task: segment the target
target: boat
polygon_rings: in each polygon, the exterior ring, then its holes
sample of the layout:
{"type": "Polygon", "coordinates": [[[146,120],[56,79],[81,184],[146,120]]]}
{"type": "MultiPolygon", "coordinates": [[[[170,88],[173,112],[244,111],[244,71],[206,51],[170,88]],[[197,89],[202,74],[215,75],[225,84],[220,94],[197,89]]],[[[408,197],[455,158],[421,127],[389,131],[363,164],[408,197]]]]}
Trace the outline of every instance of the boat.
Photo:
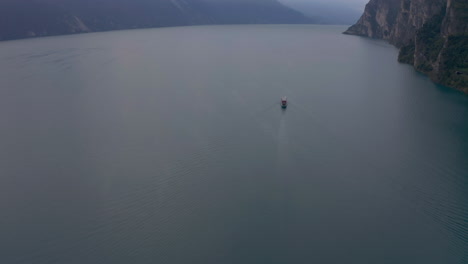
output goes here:
{"type": "Polygon", "coordinates": [[[282,97],[281,100],[281,107],[284,109],[286,109],[288,105],[287,99],[286,97],[282,97]]]}

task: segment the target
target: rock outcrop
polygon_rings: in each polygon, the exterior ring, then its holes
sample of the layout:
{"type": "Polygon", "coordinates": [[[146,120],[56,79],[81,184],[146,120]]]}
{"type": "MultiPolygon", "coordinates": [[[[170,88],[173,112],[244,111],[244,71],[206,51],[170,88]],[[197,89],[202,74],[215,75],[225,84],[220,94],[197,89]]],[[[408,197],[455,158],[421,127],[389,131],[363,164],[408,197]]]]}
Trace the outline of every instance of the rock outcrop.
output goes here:
{"type": "Polygon", "coordinates": [[[364,13],[355,25],[352,26],[344,33],[348,34],[364,36],[389,40],[396,23],[396,18],[398,14],[399,5],[401,0],[371,0],[367,5],[365,9],[364,13]]]}
{"type": "Polygon", "coordinates": [[[414,65],[415,69],[428,75],[436,82],[468,92],[468,0],[371,0],[367,6],[363,15],[357,23],[350,28],[344,33],[388,40],[391,43],[400,48],[399,61],[414,65]]]}

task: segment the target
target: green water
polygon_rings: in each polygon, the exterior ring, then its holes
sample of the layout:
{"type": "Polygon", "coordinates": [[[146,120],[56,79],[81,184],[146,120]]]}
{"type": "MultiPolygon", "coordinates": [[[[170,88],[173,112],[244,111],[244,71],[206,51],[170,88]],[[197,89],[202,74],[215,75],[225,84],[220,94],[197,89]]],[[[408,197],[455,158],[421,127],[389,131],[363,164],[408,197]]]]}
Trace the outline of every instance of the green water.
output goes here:
{"type": "Polygon", "coordinates": [[[345,27],[268,25],[264,26],[213,26],[124,31],[2,42],[0,50],[0,263],[229,263],[409,263],[468,263],[468,96],[434,84],[408,66],[396,62],[398,50],[384,42],[340,34],[345,27]],[[287,110],[281,110],[280,99],[285,95],[289,100],[287,110]]]}

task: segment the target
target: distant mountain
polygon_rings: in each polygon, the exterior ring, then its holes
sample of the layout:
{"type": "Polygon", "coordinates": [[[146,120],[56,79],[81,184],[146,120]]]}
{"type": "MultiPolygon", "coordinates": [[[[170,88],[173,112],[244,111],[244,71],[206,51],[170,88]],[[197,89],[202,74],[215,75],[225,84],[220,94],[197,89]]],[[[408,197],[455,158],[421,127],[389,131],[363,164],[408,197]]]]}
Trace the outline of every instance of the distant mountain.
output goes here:
{"type": "Polygon", "coordinates": [[[299,1],[279,0],[284,4],[302,13],[311,18],[318,24],[350,25],[356,23],[362,14],[362,10],[360,6],[338,2],[340,3],[332,2],[327,2],[303,1],[299,1]]]}
{"type": "Polygon", "coordinates": [[[344,33],[384,39],[400,48],[399,61],[413,65],[415,69],[430,76],[432,80],[442,84],[459,89],[468,93],[468,0],[371,0],[367,5],[364,13],[358,22],[344,33]]]}
{"type": "Polygon", "coordinates": [[[4,40],[31,37],[102,31],[125,29],[193,25],[222,24],[289,24],[310,23],[315,22],[297,11],[283,5],[276,0],[0,0],[0,40],[4,40]]]}

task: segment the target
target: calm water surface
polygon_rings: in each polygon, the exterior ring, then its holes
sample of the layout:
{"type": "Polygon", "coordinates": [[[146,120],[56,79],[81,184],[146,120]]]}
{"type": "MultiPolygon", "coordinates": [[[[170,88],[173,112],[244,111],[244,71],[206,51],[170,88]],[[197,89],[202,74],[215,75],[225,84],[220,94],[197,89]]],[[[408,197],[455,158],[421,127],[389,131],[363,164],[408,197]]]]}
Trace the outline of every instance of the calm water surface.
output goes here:
{"type": "Polygon", "coordinates": [[[384,42],[342,35],[343,26],[212,26],[125,31],[3,42],[0,46],[0,263],[217,263],[426,263],[468,263],[468,96],[432,83],[409,66],[397,63],[397,50],[384,42]],[[287,95],[291,103],[286,111],[280,110],[279,99],[287,95]]]}

